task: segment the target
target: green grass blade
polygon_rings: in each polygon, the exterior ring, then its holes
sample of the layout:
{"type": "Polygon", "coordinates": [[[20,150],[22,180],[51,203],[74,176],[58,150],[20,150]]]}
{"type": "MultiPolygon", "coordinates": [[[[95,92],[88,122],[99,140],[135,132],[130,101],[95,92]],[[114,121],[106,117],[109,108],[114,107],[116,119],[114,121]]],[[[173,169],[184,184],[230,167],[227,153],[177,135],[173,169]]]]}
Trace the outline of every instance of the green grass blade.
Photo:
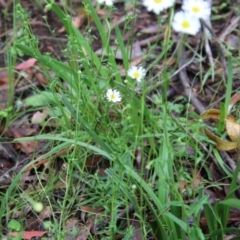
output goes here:
{"type": "Polygon", "coordinates": [[[233,174],[232,180],[230,186],[229,192],[225,199],[219,203],[218,202],[217,208],[219,215],[221,218],[223,228],[225,228],[227,227],[230,211],[231,205],[228,204],[230,203],[231,201],[234,206],[239,206],[240,209],[240,205],[238,205],[240,202],[239,200],[233,201],[234,195],[235,190],[238,188],[238,182],[237,184],[238,178],[238,176],[240,168],[240,161],[238,161],[236,168],[233,174]],[[224,205],[226,206],[221,206],[224,205]]]}
{"type": "Polygon", "coordinates": [[[115,26],[115,30],[117,38],[117,42],[120,48],[122,55],[124,67],[127,70],[129,67],[128,54],[127,54],[125,45],[124,44],[122,36],[120,30],[118,26],[115,26]]]}
{"type": "Polygon", "coordinates": [[[217,149],[215,148],[213,148],[213,152],[215,157],[216,157],[217,161],[223,170],[227,175],[228,177],[232,178],[232,174],[228,168],[226,168],[226,165],[220,155],[217,149]]]}
{"type": "MultiPolygon", "coordinates": [[[[94,141],[106,151],[110,153],[112,152],[110,146],[105,143],[88,125],[86,121],[85,121],[81,115],[82,114],[77,113],[76,111],[68,99],[63,94],[61,99],[63,103],[67,108],[71,114],[72,116],[75,120],[80,122],[84,130],[92,137],[94,141]]],[[[110,157],[109,159],[111,159],[110,157]]]]}
{"type": "Polygon", "coordinates": [[[235,208],[240,209],[240,200],[231,198],[232,199],[227,199],[220,202],[219,204],[222,205],[226,205],[226,206],[235,208]]]}
{"type": "MultiPolygon", "coordinates": [[[[51,2],[53,1],[49,0],[45,0],[47,1],[47,3],[52,5],[52,9],[56,14],[63,24],[66,29],[67,33],[75,37],[76,37],[77,40],[79,44],[79,47],[82,47],[87,54],[91,57],[90,59],[94,64],[100,73],[104,78],[109,79],[109,75],[105,68],[103,66],[100,60],[89,45],[87,41],[77,28],[73,25],[70,18],[59,8],[57,4],[51,2]]],[[[87,63],[86,64],[83,60],[84,68],[86,70],[86,74],[90,76],[92,75],[87,63]]],[[[81,57],[85,58],[85,56],[83,54],[81,57]]]]}
{"type": "MultiPolygon", "coordinates": [[[[115,57],[109,43],[109,37],[107,34],[111,35],[110,34],[110,30],[111,32],[110,26],[107,30],[105,29],[104,29],[103,25],[100,20],[90,0],[85,0],[85,1],[87,4],[87,9],[90,10],[90,13],[96,25],[102,41],[102,44],[104,51],[105,49],[108,56],[108,60],[111,65],[112,68],[114,73],[114,76],[118,82],[122,82],[122,79],[116,62],[115,57]]],[[[109,25],[108,23],[107,25],[109,25]]]]}
{"type": "Polygon", "coordinates": [[[233,73],[232,62],[232,58],[230,55],[228,59],[228,63],[227,68],[228,66],[227,75],[228,73],[227,78],[226,94],[225,101],[225,114],[226,112],[225,118],[228,112],[228,109],[230,102],[232,92],[233,80],[233,73]]]}
{"type": "Polygon", "coordinates": [[[160,200],[158,198],[149,185],[130,167],[125,165],[126,166],[124,166],[127,171],[128,174],[139,184],[140,184],[141,188],[145,190],[147,194],[149,199],[153,199],[152,200],[157,207],[160,215],[161,214],[162,214],[168,226],[172,226],[174,228],[170,229],[174,232],[176,232],[176,230],[172,222],[174,222],[181,227],[181,229],[185,232],[189,231],[188,230],[188,227],[186,223],[179,219],[169,212],[167,212],[164,206],[160,200]]]}
{"type": "MultiPolygon", "coordinates": [[[[66,148],[70,146],[71,145],[67,142],[64,142],[51,149],[49,152],[26,164],[12,180],[12,181],[7,190],[4,196],[1,200],[0,213],[0,222],[2,222],[2,219],[6,210],[8,207],[9,202],[8,201],[10,195],[11,197],[16,190],[22,175],[25,170],[26,169],[31,166],[35,163],[41,161],[39,160],[47,158],[55,154],[60,152],[61,150],[66,148]]],[[[2,233],[2,224],[0,224],[0,233],[2,233]]],[[[54,140],[56,140],[55,138],[54,140]]],[[[33,138],[32,139],[33,141],[33,138]]]]}
{"type": "Polygon", "coordinates": [[[207,203],[203,205],[205,217],[207,222],[207,227],[208,225],[209,232],[212,232],[217,229],[217,216],[215,216],[215,214],[214,210],[210,204],[207,203]]]}
{"type": "MultiPolygon", "coordinates": [[[[77,73],[72,69],[70,67],[63,63],[48,56],[41,55],[41,54],[37,52],[33,52],[32,48],[26,46],[21,44],[16,44],[16,48],[20,49],[22,51],[26,54],[35,58],[44,66],[49,66],[47,67],[54,71],[57,75],[58,76],[63,79],[74,89],[76,89],[76,85],[75,87],[76,81],[73,80],[76,79],[77,79],[77,73]]],[[[90,87],[91,85],[90,81],[89,80],[88,83],[90,87]]]]}
{"type": "Polygon", "coordinates": [[[35,137],[30,137],[18,138],[14,140],[15,142],[35,140],[53,140],[63,142],[65,142],[69,144],[81,146],[92,151],[101,155],[105,157],[110,160],[113,160],[112,156],[105,151],[99,148],[84,142],[79,141],[75,139],[70,139],[59,136],[61,135],[56,135],[44,134],[43,135],[33,136],[35,137]]]}

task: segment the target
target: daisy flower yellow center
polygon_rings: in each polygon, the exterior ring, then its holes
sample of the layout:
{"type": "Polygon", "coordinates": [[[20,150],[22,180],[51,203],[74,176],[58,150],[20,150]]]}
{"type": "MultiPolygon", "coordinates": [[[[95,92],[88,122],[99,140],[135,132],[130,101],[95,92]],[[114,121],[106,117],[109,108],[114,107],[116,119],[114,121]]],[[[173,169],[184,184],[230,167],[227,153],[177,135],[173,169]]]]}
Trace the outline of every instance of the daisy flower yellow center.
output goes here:
{"type": "Polygon", "coordinates": [[[120,92],[116,90],[109,88],[111,89],[108,89],[106,93],[106,98],[107,96],[108,101],[116,103],[116,102],[120,102],[122,98],[120,92]]]}
{"type": "Polygon", "coordinates": [[[187,21],[183,21],[181,25],[182,25],[182,27],[186,29],[190,27],[190,23],[187,21]]]}
{"type": "Polygon", "coordinates": [[[155,3],[161,3],[163,1],[161,0],[154,0],[155,3]]]}
{"type": "Polygon", "coordinates": [[[142,82],[141,81],[145,75],[146,73],[145,69],[140,66],[141,67],[132,66],[134,67],[132,67],[129,69],[127,74],[133,79],[134,79],[138,82],[142,82]]]}
{"type": "Polygon", "coordinates": [[[110,99],[115,100],[116,98],[116,96],[113,92],[109,97],[110,99]]]}
{"type": "MultiPolygon", "coordinates": [[[[174,14],[172,26],[175,31],[184,33],[192,35],[196,35],[199,31],[201,27],[201,24],[199,19],[195,16],[193,16],[198,14],[191,14],[188,12],[181,11],[174,14]]],[[[191,1],[193,0],[188,0],[191,1]]],[[[192,13],[192,11],[190,12],[192,13]]]]}
{"type": "Polygon", "coordinates": [[[192,11],[195,13],[199,13],[200,11],[199,7],[195,6],[193,8],[192,6],[192,11]]]}
{"type": "Polygon", "coordinates": [[[133,75],[134,78],[136,79],[140,77],[140,76],[139,72],[134,72],[133,75]]]}

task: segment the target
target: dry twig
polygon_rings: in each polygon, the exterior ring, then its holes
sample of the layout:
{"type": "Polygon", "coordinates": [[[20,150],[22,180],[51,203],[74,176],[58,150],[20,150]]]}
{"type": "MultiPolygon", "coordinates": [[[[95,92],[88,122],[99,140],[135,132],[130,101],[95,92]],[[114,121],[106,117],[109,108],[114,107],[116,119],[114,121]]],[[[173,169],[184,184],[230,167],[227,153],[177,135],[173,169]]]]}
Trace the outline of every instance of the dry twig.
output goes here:
{"type": "Polygon", "coordinates": [[[197,98],[191,89],[190,84],[190,80],[187,74],[186,70],[187,69],[183,67],[185,63],[185,48],[186,47],[182,46],[181,53],[181,57],[179,61],[179,69],[181,69],[180,73],[179,71],[179,76],[182,84],[184,88],[184,95],[188,97],[190,100],[190,101],[199,113],[201,113],[205,111],[205,107],[202,104],[197,98]]]}

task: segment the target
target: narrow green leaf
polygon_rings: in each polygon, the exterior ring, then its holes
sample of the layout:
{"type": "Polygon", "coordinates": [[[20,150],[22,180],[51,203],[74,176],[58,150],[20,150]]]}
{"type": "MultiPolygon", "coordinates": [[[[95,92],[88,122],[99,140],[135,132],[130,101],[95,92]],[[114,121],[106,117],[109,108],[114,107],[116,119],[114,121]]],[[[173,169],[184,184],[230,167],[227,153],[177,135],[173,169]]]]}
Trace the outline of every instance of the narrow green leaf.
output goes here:
{"type": "Polygon", "coordinates": [[[231,208],[235,208],[240,209],[240,200],[236,199],[227,199],[225,200],[224,200],[218,203],[218,204],[223,205],[229,206],[231,208]]]}

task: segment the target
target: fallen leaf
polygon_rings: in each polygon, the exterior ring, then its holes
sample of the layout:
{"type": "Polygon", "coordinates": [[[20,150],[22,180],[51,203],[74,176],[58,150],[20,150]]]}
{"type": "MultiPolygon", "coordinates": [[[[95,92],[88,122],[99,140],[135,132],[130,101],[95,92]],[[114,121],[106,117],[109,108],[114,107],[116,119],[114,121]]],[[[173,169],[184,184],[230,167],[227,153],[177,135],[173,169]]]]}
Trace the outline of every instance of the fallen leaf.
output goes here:
{"type": "Polygon", "coordinates": [[[47,85],[49,82],[49,80],[44,77],[42,73],[36,73],[35,78],[36,76],[36,79],[39,83],[43,85],[47,85]]]}
{"type": "Polygon", "coordinates": [[[73,237],[75,237],[75,233],[73,236],[74,231],[70,231],[73,230],[75,227],[75,229],[78,228],[79,219],[75,218],[71,218],[67,220],[65,228],[67,232],[66,236],[65,237],[66,240],[76,239],[73,237]]]}
{"type": "Polygon", "coordinates": [[[22,70],[27,69],[34,66],[37,61],[37,59],[33,58],[31,58],[27,60],[26,61],[19,64],[14,68],[17,70],[22,70]]]}
{"type": "Polygon", "coordinates": [[[99,164],[103,159],[101,155],[93,155],[89,157],[88,157],[86,161],[85,166],[89,169],[94,168],[99,165],[99,164]]]}
{"type": "Polygon", "coordinates": [[[90,206],[80,206],[80,210],[84,212],[91,213],[98,213],[104,210],[104,208],[100,206],[101,207],[94,207],[94,208],[90,206]]]}
{"type": "Polygon", "coordinates": [[[239,142],[240,138],[240,124],[234,119],[227,119],[226,122],[226,129],[229,136],[231,140],[231,141],[235,142],[239,142]]]}
{"type": "Polygon", "coordinates": [[[177,59],[172,57],[165,59],[163,62],[164,65],[166,65],[170,66],[176,63],[177,59]]]}
{"type": "Polygon", "coordinates": [[[48,108],[44,108],[42,112],[38,111],[37,112],[33,114],[31,121],[32,124],[42,124],[47,117],[49,113],[49,109],[48,108]]]}
{"type": "Polygon", "coordinates": [[[87,221],[86,225],[80,225],[78,237],[77,235],[76,240],[87,240],[89,235],[90,235],[90,230],[93,226],[95,218],[93,215],[92,217],[90,217],[87,221]]]}
{"type": "MultiPolygon", "coordinates": [[[[38,142],[34,140],[30,141],[20,142],[19,143],[21,147],[21,151],[22,151],[27,154],[29,154],[35,152],[38,147],[38,142]]],[[[22,134],[18,134],[20,133],[16,131],[15,130],[14,135],[15,138],[20,138],[24,136],[22,134]]]]}
{"type": "Polygon", "coordinates": [[[38,217],[38,218],[40,221],[44,221],[46,219],[51,218],[52,214],[52,212],[50,206],[48,206],[43,209],[38,217]]]}
{"type": "Polygon", "coordinates": [[[240,46],[240,43],[239,36],[233,34],[229,34],[226,39],[226,41],[227,45],[233,49],[234,50],[239,50],[240,46]]]}
{"type": "Polygon", "coordinates": [[[3,69],[0,71],[0,85],[2,85],[8,82],[8,74],[7,70],[3,69]]]}
{"type": "Polygon", "coordinates": [[[131,225],[134,227],[134,231],[132,239],[135,240],[140,240],[144,239],[141,232],[141,226],[140,222],[135,220],[131,220],[132,225],[131,223],[131,225]]]}
{"type": "Polygon", "coordinates": [[[34,237],[42,237],[45,233],[46,235],[46,231],[24,231],[22,236],[22,233],[16,232],[10,232],[9,235],[14,236],[15,236],[15,237],[20,235],[21,234],[22,238],[22,239],[26,240],[30,240],[34,237]]]}
{"type": "Polygon", "coordinates": [[[236,103],[240,101],[240,94],[238,93],[237,93],[233,95],[230,101],[230,103],[228,107],[228,113],[232,112],[231,111],[231,110],[236,103]]]}
{"type": "Polygon", "coordinates": [[[216,75],[222,75],[224,72],[224,68],[219,68],[215,70],[214,73],[216,75]]]}
{"type": "MultiPolygon", "coordinates": [[[[81,27],[87,17],[85,16],[87,15],[79,15],[75,17],[72,21],[72,23],[77,29],[81,27]]],[[[66,30],[64,26],[62,28],[58,30],[58,33],[64,33],[66,30]]]]}
{"type": "MultiPolygon", "coordinates": [[[[216,143],[216,148],[219,150],[224,151],[228,151],[236,149],[239,149],[240,151],[240,145],[238,140],[240,135],[240,125],[239,125],[234,117],[228,114],[225,120],[226,122],[226,129],[229,136],[232,141],[232,142],[227,141],[222,139],[211,132],[209,129],[205,128],[205,132],[208,137],[216,143]]],[[[201,114],[201,119],[204,120],[211,119],[215,119],[220,120],[220,110],[216,109],[211,109],[201,114]]]]}
{"type": "Polygon", "coordinates": [[[18,127],[10,126],[5,135],[5,136],[10,137],[23,137],[30,136],[37,132],[36,129],[28,127],[18,127]]]}

